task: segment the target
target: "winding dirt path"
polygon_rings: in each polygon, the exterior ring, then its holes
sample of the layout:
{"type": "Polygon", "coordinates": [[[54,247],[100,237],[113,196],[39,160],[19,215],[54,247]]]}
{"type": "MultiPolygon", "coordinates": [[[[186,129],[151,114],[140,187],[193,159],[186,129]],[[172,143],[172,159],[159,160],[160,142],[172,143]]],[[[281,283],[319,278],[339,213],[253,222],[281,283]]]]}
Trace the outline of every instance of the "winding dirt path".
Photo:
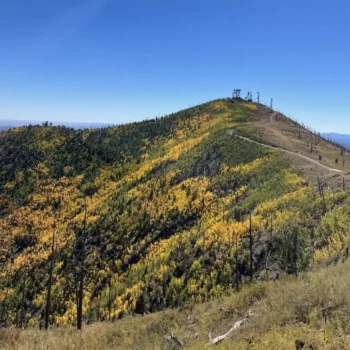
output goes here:
{"type": "MultiPolygon", "coordinates": [[[[254,143],[263,147],[274,149],[278,150],[285,153],[302,158],[308,161],[309,162],[314,164],[324,169],[329,171],[344,174],[348,174],[345,172],[337,169],[331,168],[319,162],[304,155],[290,151],[284,149],[279,147],[276,147],[261,143],[257,141],[252,140],[248,138],[234,134],[233,135],[233,130],[228,130],[229,134],[249,142],[254,143]]],[[[272,121],[273,116],[275,115],[271,115],[270,120],[272,121]]]]}

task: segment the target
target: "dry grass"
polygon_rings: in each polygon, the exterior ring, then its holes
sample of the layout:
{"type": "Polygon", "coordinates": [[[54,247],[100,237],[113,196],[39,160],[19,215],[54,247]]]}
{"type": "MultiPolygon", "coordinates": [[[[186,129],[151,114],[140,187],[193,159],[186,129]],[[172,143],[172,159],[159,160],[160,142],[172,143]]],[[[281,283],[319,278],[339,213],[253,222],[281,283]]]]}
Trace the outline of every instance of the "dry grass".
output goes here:
{"type": "MultiPolygon", "coordinates": [[[[332,144],[321,139],[315,145],[315,135],[306,129],[296,125],[292,121],[281,114],[271,112],[266,109],[261,109],[259,114],[260,118],[257,122],[251,123],[251,126],[264,142],[274,145],[295,153],[304,155],[329,167],[344,171],[350,174],[350,156],[349,152],[345,152],[343,167],[343,160],[340,154],[340,149],[332,144]],[[319,156],[323,159],[319,162],[319,156]],[[334,162],[338,158],[338,163],[334,162]],[[311,153],[311,144],[313,144],[312,149],[311,153]]],[[[288,158],[292,158],[295,168],[302,170],[304,176],[312,182],[316,182],[317,178],[320,177],[324,179],[331,188],[332,185],[336,189],[342,189],[342,177],[344,176],[349,190],[350,188],[350,175],[342,175],[330,172],[298,157],[287,155],[288,158]]]]}
{"type": "Polygon", "coordinates": [[[165,340],[164,336],[173,332],[192,350],[202,349],[208,341],[209,329],[213,337],[224,333],[251,308],[253,315],[242,329],[235,333],[232,338],[219,344],[215,349],[294,349],[295,340],[299,339],[320,349],[350,349],[350,341],[347,335],[350,334],[350,263],[346,262],[313,272],[309,272],[299,278],[287,277],[279,281],[257,283],[246,287],[239,293],[181,310],[170,310],[141,317],[127,317],[115,323],[103,323],[85,326],[82,332],[77,332],[73,327],[52,329],[48,332],[31,329],[20,331],[15,329],[1,330],[0,335],[0,348],[12,350],[35,349],[87,349],[177,349],[176,344],[165,340]],[[220,305],[228,312],[220,311],[220,305]]]}

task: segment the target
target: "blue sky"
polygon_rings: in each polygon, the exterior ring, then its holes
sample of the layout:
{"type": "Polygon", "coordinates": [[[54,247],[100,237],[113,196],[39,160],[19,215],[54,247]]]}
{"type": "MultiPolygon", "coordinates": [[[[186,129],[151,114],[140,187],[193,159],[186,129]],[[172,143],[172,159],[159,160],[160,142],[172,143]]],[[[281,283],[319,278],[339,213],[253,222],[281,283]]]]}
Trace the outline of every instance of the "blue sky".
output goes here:
{"type": "Polygon", "coordinates": [[[300,0],[291,1],[255,0],[246,1],[204,0],[143,1],[139,0],[61,0],[57,1],[37,0],[0,1],[0,119],[27,119],[61,121],[122,123],[166,114],[212,99],[229,96],[234,88],[252,91],[254,96],[260,90],[262,102],[267,102],[273,96],[275,108],[321,131],[350,132],[349,96],[350,92],[350,5],[348,1],[300,0]]]}

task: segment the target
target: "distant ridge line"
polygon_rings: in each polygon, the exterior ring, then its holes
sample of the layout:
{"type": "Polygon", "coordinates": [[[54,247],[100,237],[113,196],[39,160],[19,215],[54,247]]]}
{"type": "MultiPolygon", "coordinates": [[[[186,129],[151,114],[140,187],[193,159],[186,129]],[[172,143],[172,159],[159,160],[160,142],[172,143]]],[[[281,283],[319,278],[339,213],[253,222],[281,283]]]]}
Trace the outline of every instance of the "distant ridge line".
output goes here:
{"type": "Polygon", "coordinates": [[[47,121],[29,120],[28,121],[22,120],[0,120],[0,130],[6,130],[19,127],[33,125],[42,125],[46,123],[53,126],[64,126],[76,129],[104,128],[108,127],[115,126],[118,124],[107,123],[91,122],[92,123],[76,122],[53,121],[51,122],[47,121]]]}

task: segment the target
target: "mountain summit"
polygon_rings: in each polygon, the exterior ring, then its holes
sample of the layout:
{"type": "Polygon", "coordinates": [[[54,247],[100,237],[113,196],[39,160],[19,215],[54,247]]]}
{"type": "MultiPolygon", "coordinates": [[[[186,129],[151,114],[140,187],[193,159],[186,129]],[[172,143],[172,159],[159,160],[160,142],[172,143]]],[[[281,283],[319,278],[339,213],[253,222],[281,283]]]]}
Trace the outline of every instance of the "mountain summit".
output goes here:
{"type": "Polygon", "coordinates": [[[43,325],[46,316],[49,324],[62,325],[120,319],[126,315],[143,314],[177,306],[203,302],[241,289],[244,285],[255,281],[276,280],[284,274],[298,274],[309,267],[344,255],[348,220],[346,203],[350,166],[350,158],[346,150],[333,144],[279,113],[259,104],[228,99],[220,99],[153,120],[102,129],[80,130],[51,126],[28,126],[0,132],[0,236],[1,244],[0,319],[3,325],[43,325]]]}

